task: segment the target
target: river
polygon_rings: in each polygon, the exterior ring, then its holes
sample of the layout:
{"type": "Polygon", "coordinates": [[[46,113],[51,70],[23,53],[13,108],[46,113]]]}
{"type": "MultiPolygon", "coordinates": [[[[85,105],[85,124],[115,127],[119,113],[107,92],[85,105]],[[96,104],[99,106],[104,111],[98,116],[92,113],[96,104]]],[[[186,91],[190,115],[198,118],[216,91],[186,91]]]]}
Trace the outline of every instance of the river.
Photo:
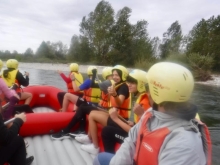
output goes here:
{"type": "MultiPolygon", "coordinates": [[[[220,163],[219,154],[220,156],[220,87],[218,86],[211,86],[199,84],[196,84],[195,87],[194,94],[193,92],[192,100],[198,107],[201,120],[207,124],[209,126],[211,135],[213,152],[212,157],[213,155],[213,165],[219,165],[220,163]]],[[[24,68],[20,68],[20,72],[24,73],[24,71],[28,71],[30,74],[30,83],[31,85],[35,84],[50,85],[55,86],[61,89],[66,90],[66,87],[64,82],[56,71],[51,70],[47,70],[24,68]]],[[[68,71],[63,73],[68,74],[68,71]]]]}

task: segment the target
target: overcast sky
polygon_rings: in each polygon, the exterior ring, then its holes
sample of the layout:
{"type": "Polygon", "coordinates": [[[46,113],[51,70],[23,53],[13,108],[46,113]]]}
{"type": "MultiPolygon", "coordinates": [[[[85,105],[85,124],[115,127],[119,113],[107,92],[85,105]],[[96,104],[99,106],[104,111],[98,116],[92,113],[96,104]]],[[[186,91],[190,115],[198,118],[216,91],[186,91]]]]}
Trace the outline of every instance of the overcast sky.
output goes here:
{"type": "MultiPolygon", "coordinates": [[[[0,0],[0,50],[7,50],[11,51],[16,50],[20,53],[24,53],[27,48],[30,48],[36,51],[42,41],[48,41],[55,42],[60,41],[69,46],[71,38],[74,34],[79,34],[79,25],[83,16],[87,16],[92,11],[93,11],[100,0],[0,0]]],[[[167,30],[172,23],[178,20],[182,27],[183,34],[187,34],[195,24],[199,22],[202,18],[207,19],[214,15],[215,16],[220,15],[220,0],[109,0],[110,3],[115,11],[116,12],[126,6],[132,9],[132,13],[129,21],[134,24],[139,20],[144,19],[148,21],[148,31],[151,38],[157,36],[161,39],[163,33],[167,30]]]]}

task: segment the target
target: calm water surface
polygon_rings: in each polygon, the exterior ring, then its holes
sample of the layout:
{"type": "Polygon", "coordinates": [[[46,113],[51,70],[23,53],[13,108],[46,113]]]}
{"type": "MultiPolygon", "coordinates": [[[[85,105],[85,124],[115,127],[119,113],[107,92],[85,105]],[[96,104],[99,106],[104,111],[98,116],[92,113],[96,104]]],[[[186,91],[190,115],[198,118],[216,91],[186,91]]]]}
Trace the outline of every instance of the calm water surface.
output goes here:
{"type": "MultiPolygon", "coordinates": [[[[220,165],[220,157],[219,159],[220,151],[220,87],[196,84],[194,92],[192,97],[192,101],[198,106],[200,116],[202,121],[206,123],[209,126],[213,145],[212,144],[213,150],[213,165],[220,165]]],[[[24,73],[24,71],[28,71],[30,74],[30,84],[34,84],[49,85],[55,86],[61,89],[66,90],[66,86],[64,82],[57,72],[55,71],[48,70],[43,70],[20,68],[20,71],[24,73]]],[[[67,75],[69,73],[67,72],[63,72],[67,75]]]]}

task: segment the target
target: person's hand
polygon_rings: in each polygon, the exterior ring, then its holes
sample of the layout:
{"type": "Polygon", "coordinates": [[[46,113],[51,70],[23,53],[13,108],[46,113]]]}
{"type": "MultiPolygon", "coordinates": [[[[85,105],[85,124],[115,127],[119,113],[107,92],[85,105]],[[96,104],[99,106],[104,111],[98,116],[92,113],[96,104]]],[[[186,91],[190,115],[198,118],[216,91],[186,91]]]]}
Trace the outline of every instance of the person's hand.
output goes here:
{"type": "Polygon", "coordinates": [[[73,73],[70,75],[70,79],[74,81],[75,79],[75,75],[73,73]]]}
{"type": "Polygon", "coordinates": [[[112,86],[108,87],[107,92],[108,90],[108,93],[114,97],[117,96],[117,93],[115,89],[115,84],[112,84],[112,86]]]}
{"type": "Polygon", "coordinates": [[[114,120],[118,119],[118,115],[117,108],[112,108],[109,110],[109,114],[112,120],[114,120]]]}
{"type": "Polygon", "coordinates": [[[26,115],[23,113],[19,113],[21,114],[17,114],[16,113],[15,118],[19,118],[23,120],[23,122],[26,122],[26,115]]]}
{"type": "Polygon", "coordinates": [[[131,121],[127,121],[128,125],[132,127],[136,124],[135,123],[131,121]]]}
{"type": "Polygon", "coordinates": [[[136,103],[133,108],[133,112],[138,116],[141,117],[142,116],[144,112],[144,108],[139,104],[136,103]]]}
{"type": "Polygon", "coordinates": [[[97,73],[97,69],[93,69],[92,71],[93,75],[96,75],[97,73]]]}
{"type": "Polygon", "coordinates": [[[25,75],[24,73],[25,76],[29,76],[29,73],[25,71],[25,75]]]}
{"type": "Polygon", "coordinates": [[[57,69],[57,73],[60,74],[63,72],[59,70],[58,71],[57,69]]]}

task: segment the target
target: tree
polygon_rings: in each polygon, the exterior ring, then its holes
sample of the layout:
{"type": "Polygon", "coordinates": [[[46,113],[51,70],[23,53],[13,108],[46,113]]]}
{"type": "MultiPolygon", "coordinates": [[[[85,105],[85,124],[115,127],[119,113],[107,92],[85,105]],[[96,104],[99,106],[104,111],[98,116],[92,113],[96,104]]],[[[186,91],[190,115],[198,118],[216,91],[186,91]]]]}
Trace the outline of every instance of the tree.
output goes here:
{"type": "Polygon", "coordinates": [[[219,71],[220,69],[220,45],[219,47],[220,39],[220,16],[215,17],[213,16],[207,20],[203,19],[196,24],[190,32],[188,36],[187,45],[187,54],[198,53],[202,55],[211,55],[213,58],[215,62],[214,67],[215,70],[219,71]]]}
{"type": "Polygon", "coordinates": [[[49,43],[48,41],[47,43],[43,41],[37,50],[36,55],[40,57],[45,57],[50,59],[54,59],[54,56],[51,50],[48,45],[49,43]]]}
{"type": "Polygon", "coordinates": [[[29,57],[33,57],[34,53],[32,49],[30,48],[29,48],[25,51],[24,56],[29,57]]]}
{"type": "Polygon", "coordinates": [[[171,53],[179,53],[179,50],[182,38],[182,34],[181,25],[177,22],[179,21],[175,21],[175,22],[171,24],[171,25],[168,29],[163,35],[163,42],[160,46],[160,50],[161,54],[160,57],[164,59],[165,58],[171,53]]]}
{"type": "Polygon", "coordinates": [[[148,36],[147,27],[148,24],[147,21],[143,20],[142,21],[138,21],[137,24],[133,25],[132,32],[133,39],[132,44],[132,52],[134,59],[134,61],[139,60],[146,60],[152,57],[153,51],[151,42],[148,36]]]}
{"type": "Polygon", "coordinates": [[[160,51],[159,46],[160,48],[161,39],[160,41],[159,37],[155,37],[152,39],[151,40],[152,47],[153,51],[153,56],[157,58],[159,57],[160,51]]]}
{"type": "Polygon", "coordinates": [[[100,1],[102,2],[99,2],[94,11],[89,14],[88,19],[85,18],[87,17],[83,17],[82,21],[80,24],[80,31],[82,34],[82,39],[88,38],[86,39],[89,43],[90,48],[94,51],[95,58],[94,59],[100,63],[107,63],[106,59],[105,61],[106,56],[110,49],[111,43],[111,30],[114,23],[114,11],[110,4],[109,3],[105,1],[100,1]]]}
{"type": "Polygon", "coordinates": [[[131,13],[131,9],[127,7],[122,8],[124,9],[119,10],[116,16],[116,23],[113,28],[112,36],[113,42],[113,46],[112,44],[113,50],[111,50],[118,53],[114,53],[116,54],[111,53],[111,59],[115,60],[114,61],[114,64],[121,63],[127,65],[133,65],[134,63],[134,57],[132,54],[132,43],[133,37],[132,30],[132,26],[129,21],[130,13],[131,13]]]}

